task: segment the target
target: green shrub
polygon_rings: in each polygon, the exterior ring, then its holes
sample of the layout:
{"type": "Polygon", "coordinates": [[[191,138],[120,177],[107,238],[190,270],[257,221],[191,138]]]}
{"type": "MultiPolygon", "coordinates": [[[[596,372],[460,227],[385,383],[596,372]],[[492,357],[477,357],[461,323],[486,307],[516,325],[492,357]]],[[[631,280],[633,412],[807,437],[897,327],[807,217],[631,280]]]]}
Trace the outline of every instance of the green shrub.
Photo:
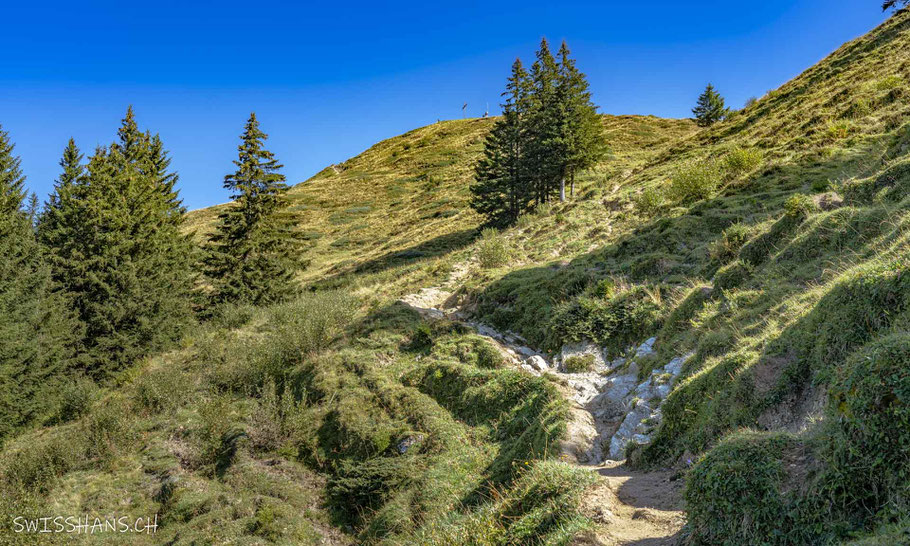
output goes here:
{"type": "Polygon", "coordinates": [[[419,352],[429,352],[432,348],[434,344],[434,338],[432,330],[429,324],[425,322],[421,322],[416,326],[411,334],[407,347],[408,350],[419,352]]]}
{"type": "Polygon", "coordinates": [[[763,153],[758,149],[749,149],[737,147],[724,156],[724,164],[728,173],[733,179],[749,173],[757,169],[761,165],[763,158],[763,153]]]}
{"type": "Polygon", "coordinates": [[[232,303],[223,303],[214,308],[211,315],[210,322],[217,327],[229,329],[233,329],[242,327],[252,319],[256,312],[256,307],[251,305],[232,303]]]}
{"type": "Polygon", "coordinates": [[[546,346],[555,349],[567,342],[590,340],[606,346],[612,351],[620,352],[650,336],[659,328],[663,317],[663,310],[658,290],[640,286],[636,286],[618,292],[609,299],[584,295],[580,295],[558,306],[550,322],[546,346]]]}
{"type": "Polygon", "coordinates": [[[793,217],[802,217],[804,218],[816,210],[815,204],[811,197],[803,194],[795,194],[788,198],[784,206],[786,214],[793,217]]]}
{"type": "Polygon", "coordinates": [[[713,281],[715,288],[721,290],[728,290],[739,287],[749,279],[752,274],[752,270],[750,266],[740,260],[736,260],[720,269],[715,275],[713,281]]]}
{"type": "Polygon", "coordinates": [[[271,343],[276,344],[283,357],[293,362],[299,361],[301,357],[315,354],[327,348],[330,343],[342,335],[345,329],[352,321],[358,308],[359,303],[356,298],[342,291],[323,291],[306,293],[292,301],[271,307],[268,312],[269,327],[272,332],[271,343]]]}
{"type": "Polygon", "coordinates": [[[708,160],[702,161],[689,161],[683,164],[672,177],[669,192],[672,198],[684,204],[706,199],[714,196],[722,178],[721,169],[716,162],[708,160]]]}
{"type": "Polygon", "coordinates": [[[832,183],[829,179],[821,178],[817,178],[811,181],[810,187],[812,191],[816,193],[826,192],[832,188],[832,183]]]}
{"type": "Polygon", "coordinates": [[[823,134],[824,140],[828,142],[835,142],[846,139],[855,129],[854,125],[848,120],[829,121],[823,134]]]}
{"type": "Polygon", "coordinates": [[[782,461],[786,452],[798,449],[798,443],[790,436],[783,433],[759,433],[746,431],[729,436],[697,462],[688,476],[685,494],[691,541],[696,544],[785,544],[802,543],[793,539],[792,504],[796,495],[785,491],[798,492],[799,484],[789,483],[787,471],[782,461]]]}
{"type": "Polygon", "coordinates": [[[903,85],[904,79],[899,75],[894,74],[881,79],[875,82],[874,86],[876,90],[881,91],[889,91],[899,87],[903,85]]]}
{"type": "Polygon", "coordinates": [[[656,215],[664,209],[666,205],[666,199],[663,191],[657,188],[647,188],[634,198],[634,203],[636,208],[641,215],[645,217],[651,217],[656,215]]]}
{"type": "Polygon", "coordinates": [[[711,259],[723,263],[727,262],[734,258],[742,247],[749,239],[750,233],[749,227],[740,223],[736,223],[725,229],[721,237],[712,243],[709,247],[709,252],[711,259]]]}
{"type": "Polygon", "coordinates": [[[64,423],[78,419],[87,413],[98,393],[98,388],[92,380],[82,376],[63,382],[58,391],[57,404],[56,410],[49,421],[51,423],[64,423]]]}
{"type": "Polygon", "coordinates": [[[158,367],[144,372],[134,381],[134,398],[139,407],[154,413],[174,410],[181,405],[188,396],[191,385],[191,379],[185,374],[179,370],[172,369],[168,367],[158,367]]]}
{"type": "Polygon", "coordinates": [[[495,229],[487,228],[482,231],[480,239],[477,245],[477,256],[480,266],[485,269],[495,268],[506,264],[509,259],[509,251],[504,239],[495,229]]]}
{"type": "Polygon", "coordinates": [[[491,344],[485,341],[477,341],[474,347],[474,351],[476,355],[476,362],[478,367],[489,369],[495,369],[505,367],[505,359],[498,349],[491,344]]]}
{"type": "Polygon", "coordinates": [[[296,400],[290,388],[285,388],[283,392],[279,392],[274,381],[266,381],[255,408],[250,416],[247,431],[252,448],[264,452],[274,451],[286,445],[294,435],[300,425],[300,417],[305,411],[303,403],[296,400]]]}
{"type": "Polygon", "coordinates": [[[23,436],[6,445],[0,460],[0,480],[8,494],[18,495],[25,493],[43,493],[48,491],[56,479],[82,463],[82,446],[81,439],[73,433],[76,431],[72,428],[58,429],[23,436]]]}
{"type": "Polygon", "coordinates": [[[885,504],[908,511],[910,505],[910,397],[910,333],[896,333],[874,341],[849,358],[845,366],[836,368],[836,376],[829,390],[831,411],[840,437],[831,443],[829,456],[838,491],[844,492],[841,503],[849,513],[876,514],[885,504]]]}
{"type": "Polygon", "coordinates": [[[195,465],[208,475],[220,475],[231,465],[236,452],[237,442],[244,437],[243,431],[236,424],[236,419],[230,399],[227,395],[213,395],[202,401],[198,407],[199,424],[193,432],[195,438],[196,450],[195,465]]]}
{"type": "Polygon", "coordinates": [[[583,373],[593,371],[595,362],[595,355],[591,354],[586,354],[584,355],[574,355],[567,358],[564,363],[564,368],[567,373],[583,373]]]}

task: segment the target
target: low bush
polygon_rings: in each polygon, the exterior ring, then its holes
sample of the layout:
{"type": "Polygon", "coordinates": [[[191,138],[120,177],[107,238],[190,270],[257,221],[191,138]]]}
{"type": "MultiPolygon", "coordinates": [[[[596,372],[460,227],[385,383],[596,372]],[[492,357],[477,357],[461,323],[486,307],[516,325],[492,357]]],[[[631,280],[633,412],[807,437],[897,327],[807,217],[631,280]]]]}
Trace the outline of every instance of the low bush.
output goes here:
{"type": "Polygon", "coordinates": [[[592,354],[586,354],[584,355],[574,355],[567,358],[564,363],[564,368],[567,373],[583,373],[593,371],[595,362],[595,356],[592,354]]]}
{"type": "Polygon", "coordinates": [[[793,437],[783,433],[762,433],[745,431],[729,436],[697,462],[689,474],[685,492],[690,538],[694,544],[782,544],[804,543],[793,538],[791,533],[795,532],[791,512],[796,495],[784,491],[798,492],[799,485],[790,482],[783,460],[786,452],[798,449],[798,444],[793,437]]]}
{"type": "Polygon", "coordinates": [[[750,234],[749,227],[741,223],[736,223],[724,230],[722,236],[711,244],[709,248],[710,257],[714,260],[723,263],[727,262],[735,258],[737,254],[744,244],[748,241],[750,234]]]}
{"type": "Polygon", "coordinates": [[[666,205],[666,199],[663,191],[657,188],[647,188],[634,198],[634,203],[637,211],[644,217],[653,217],[662,211],[666,205]]]}
{"type": "Polygon", "coordinates": [[[171,369],[167,367],[158,367],[143,372],[134,382],[134,398],[137,405],[144,410],[154,413],[172,411],[179,407],[186,399],[192,386],[190,378],[179,370],[171,369]]]}
{"type": "Polygon", "coordinates": [[[63,382],[59,388],[56,408],[49,420],[49,424],[55,424],[64,423],[78,419],[88,412],[99,390],[94,381],[85,377],[77,377],[71,380],[63,382]]]}
{"type": "Polygon", "coordinates": [[[690,161],[683,164],[672,177],[669,190],[670,197],[679,202],[687,204],[713,197],[719,187],[722,177],[722,169],[715,161],[709,160],[690,161]]]}
{"type": "Polygon", "coordinates": [[[728,175],[732,178],[737,178],[758,169],[762,163],[763,157],[762,150],[737,147],[724,156],[723,162],[728,175]]]}
{"type": "Polygon", "coordinates": [[[558,306],[550,323],[547,347],[555,349],[567,342],[590,340],[606,346],[612,351],[621,352],[633,344],[638,343],[650,336],[660,327],[663,316],[663,311],[658,290],[642,286],[636,286],[618,291],[611,298],[604,298],[583,294],[558,306]]]}
{"type": "Polygon", "coordinates": [[[828,450],[829,465],[835,470],[833,474],[835,494],[839,493],[838,504],[851,514],[875,514],[885,506],[910,513],[910,390],[910,333],[894,333],[871,343],[850,357],[844,366],[837,368],[835,378],[829,391],[831,413],[838,433],[833,435],[828,450]]]}
{"type": "Polygon", "coordinates": [[[721,290],[728,290],[740,287],[752,276],[752,268],[747,264],[740,260],[736,260],[718,270],[713,279],[714,288],[721,290]]]}
{"type": "Polygon", "coordinates": [[[480,239],[477,244],[477,256],[480,266],[485,269],[489,269],[499,267],[506,264],[509,259],[509,250],[504,239],[495,229],[487,228],[482,231],[480,239]]]}

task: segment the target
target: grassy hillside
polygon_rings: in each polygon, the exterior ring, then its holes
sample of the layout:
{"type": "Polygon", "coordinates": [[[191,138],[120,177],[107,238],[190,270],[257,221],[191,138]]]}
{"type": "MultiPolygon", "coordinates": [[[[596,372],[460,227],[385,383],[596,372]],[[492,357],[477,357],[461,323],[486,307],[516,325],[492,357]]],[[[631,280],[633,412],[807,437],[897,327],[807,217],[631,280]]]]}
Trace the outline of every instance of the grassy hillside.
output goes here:
{"type": "Polygon", "coordinates": [[[659,355],[650,365],[660,367],[673,357],[692,351],[682,382],[669,397],[655,442],[633,454],[640,464],[684,464],[706,452],[689,481],[689,511],[694,543],[835,540],[844,529],[885,524],[906,513],[907,458],[898,433],[865,428],[887,416],[903,424],[907,377],[895,368],[908,339],[910,293],[906,284],[910,183],[910,15],[905,10],[868,35],[846,45],[808,71],[717,126],[681,140],[654,161],[611,188],[590,177],[582,192],[589,200],[543,213],[502,236],[516,259],[472,279],[467,291],[481,317],[497,326],[513,329],[543,348],[554,350],[567,341],[590,337],[619,353],[633,340],[657,334],[659,355]],[[860,385],[856,376],[866,365],[862,354],[881,355],[880,385],[860,385]],[[610,231],[609,243],[585,248],[595,232],[610,231]],[[772,432],[725,436],[743,427],[772,432]],[[746,472],[745,481],[730,480],[731,473],[746,472]],[[792,472],[799,473],[799,490],[793,490],[792,472]]]}
{"type": "MultiPolygon", "coordinates": [[[[443,284],[457,270],[459,301],[480,320],[523,335],[534,348],[555,352],[566,342],[589,339],[617,355],[654,334],[657,354],[637,362],[643,376],[680,355],[693,352],[666,404],[652,443],[627,454],[639,466],[674,466],[687,475],[688,538],[693,544],[900,543],[910,522],[910,414],[910,275],[910,13],[905,11],[719,125],[701,131],[689,120],[604,116],[610,148],[609,158],[580,178],[574,199],[526,215],[511,229],[477,238],[478,219],[467,207],[472,166],[492,120],[443,121],[388,140],[293,187],[290,203],[310,244],[300,281],[312,290],[298,300],[266,309],[229,308],[198,329],[177,350],[145,360],[104,388],[74,383],[55,419],[5,445],[0,453],[0,514],[159,514],[159,534],[134,536],[136,543],[198,544],[203,543],[564,544],[581,533],[595,537],[600,524],[586,516],[582,500],[595,479],[590,471],[555,459],[571,413],[558,382],[509,367],[498,350],[463,325],[444,320],[429,322],[396,299],[419,288],[443,284]]],[[[190,212],[190,228],[203,238],[220,208],[190,212]]],[[[85,543],[116,543],[118,536],[82,537],[85,543]]],[[[0,535],[0,543],[19,543],[23,536],[0,535]]]]}
{"type": "MultiPolygon", "coordinates": [[[[302,282],[323,287],[351,283],[381,284],[384,294],[391,296],[389,284],[400,282],[403,272],[415,272],[418,279],[426,274],[427,266],[439,261],[451,262],[453,252],[468,246],[474,239],[480,218],[468,207],[474,162],[480,157],[484,138],[494,119],[469,119],[436,123],[378,143],[363,153],[339,165],[330,166],[309,180],[293,186],[290,192],[291,209],[299,215],[301,229],[310,244],[304,257],[309,265],[301,274],[302,282]]],[[[610,142],[611,160],[597,169],[596,175],[602,180],[625,176],[665,152],[671,142],[694,131],[694,124],[688,120],[668,120],[645,116],[604,116],[604,123],[610,142]]],[[[190,212],[188,226],[202,238],[213,225],[221,206],[190,212]]]]}

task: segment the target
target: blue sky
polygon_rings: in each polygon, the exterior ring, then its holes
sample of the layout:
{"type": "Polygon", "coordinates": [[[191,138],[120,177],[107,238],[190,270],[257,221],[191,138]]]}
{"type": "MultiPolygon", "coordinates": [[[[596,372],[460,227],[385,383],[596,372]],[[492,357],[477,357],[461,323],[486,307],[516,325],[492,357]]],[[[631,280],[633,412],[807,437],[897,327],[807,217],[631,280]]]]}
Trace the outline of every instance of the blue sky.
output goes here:
{"type": "Polygon", "coordinates": [[[566,39],[590,81],[596,102],[605,113],[687,117],[697,95],[710,80],[734,107],[791,79],[848,40],[860,36],[885,19],[874,0],[816,0],[748,2],[469,2],[433,6],[433,2],[244,2],[227,0],[199,2],[16,2],[4,7],[4,28],[0,38],[0,124],[13,138],[31,189],[44,200],[58,173],[57,161],[69,136],[86,152],[111,141],[128,104],[134,104],[141,127],[160,133],[179,173],[181,196],[191,210],[228,200],[220,182],[231,169],[239,134],[250,111],[256,111],[291,184],[302,181],[326,166],[350,158],[377,141],[441,119],[459,118],[465,101],[469,117],[482,115],[488,103],[494,114],[510,64],[517,55],[529,62],[542,35],[554,42],[566,39]]]}

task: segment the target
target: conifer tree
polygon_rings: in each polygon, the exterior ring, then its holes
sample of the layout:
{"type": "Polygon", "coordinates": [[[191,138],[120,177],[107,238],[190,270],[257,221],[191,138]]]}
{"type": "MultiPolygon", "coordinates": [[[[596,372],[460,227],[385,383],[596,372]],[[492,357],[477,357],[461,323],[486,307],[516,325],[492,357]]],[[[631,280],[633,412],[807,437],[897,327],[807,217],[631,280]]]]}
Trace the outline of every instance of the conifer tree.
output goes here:
{"type": "Polygon", "coordinates": [[[504,93],[505,101],[502,105],[502,117],[496,121],[485,141],[483,157],[475,168],[475,183],[470,187],[473,195],[471,207],[486,217],[488,225],[502,227],[510,224],[530,208],[531,195],[526,168],[523,163],[527,138],[526,118],[528,111],[529,86],[528,75],[520,60],[516,59],[504,93]]]}
{"type": "Polygon", "coordinates": [[[574,186],[576,174],[596,164],[603,156],[606,150],[606,144],[602,122],[591,99],[591,95],[585,75],[578,70],[567,45],[564,40],[558,53],[559,63],[556,91],[556,102],[561,121],[559,135],[559,152],[560,199],[565,202],[565,185],[567,178],[571,184],[571,193],[574,197],[574,186]]]}
{"type": "Polygon", "coordinates": [[[724,100],[714,88],[712,84],[708,84],[705,90],[698,99],[696,107],[692,111],[695,116],[698,125],[702,127],[708,127],[726,118],[729,113],[729,109],[725,107],[724,100]]]}
{"type": "Polygon", "coordinates": [[[189,297],[192,286],[191,268],[192,246],[188,237],[181,232],[184,211],[174,189],[176,175],[167,172],[168,159],[158,138],[139,131],[130,107],[118,132],[119,140],[107,148],[99,148],[90,159],[84,173],[74,143],[66,148],[62,162],[63,173],[39,223],[39,235],[53,255],[54,275],[70,296],[85,329],[83,360],[88,371],[97,377],[122,369],[144,354],[163,347],[179,337],[190,318],[189,297]]]}
{"type": "Polygon", "coordinates": [[[280,301],[295,291],[294,277],[298,264],[296,258],[297,242],[293,217],[286,212],[286,192],[285,177],[278,171],[283,167],[264,146],[267,136],[261,129],[253,112],[245,126],[238,149],[238,159],[233,162],[238,169],[224,178],[224,187],[232,192],[233,203],[229,204],[219,216],[215,233],[210,237],[204,262],[205,273],[212,286],[212,303],[240,302],[260,305],[280,301]]]}
{"type": "Polygon", "coordinates": [[[33,421],[48,409],[49,394],[54,383],[60,380],[69,369],[78,334],[78,328],[63,296],[52,281],[50,268],[45,255],[35,237],[32,211],[23,208],[25,197],[24,178],[7,133],[0,130],[0,442],[6,436],[33,421]]]}
{"type": "Polygon", "coordinates": [[[529,131],[530,135],[526,164],[531,180],[536,204],[548,202],[552,196],[558,192],[561,173],[559,159],[565,155],[561,137],[562,113],[557,95],[559,67],[550,50],[548,41],[543,37],[530,72],[532,88],[529,103],[529,131]]]}

